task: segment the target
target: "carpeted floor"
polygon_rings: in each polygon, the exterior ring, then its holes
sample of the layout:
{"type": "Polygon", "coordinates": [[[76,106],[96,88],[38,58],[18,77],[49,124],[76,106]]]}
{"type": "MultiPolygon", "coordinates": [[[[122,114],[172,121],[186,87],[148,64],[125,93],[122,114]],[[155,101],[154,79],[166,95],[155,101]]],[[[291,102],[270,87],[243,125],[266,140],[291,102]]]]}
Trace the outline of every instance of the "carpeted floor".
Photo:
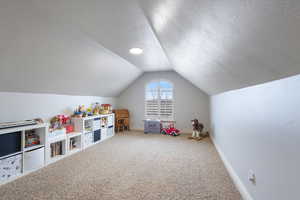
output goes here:
{"type": "Polygon", "coordinates": [[[53,200],[160,200],[240,200],[241,197],[232,182],[214,147],[209,139],[199,142],[188,140],[186,136],[174,137],[169,136],[152,134],[146,135],[136,132],[128,132],[124,134],[119,134],[112,138],[104,142],[94,146],[80,153],[73,155],[36,172],[0,187],[0,199],[7,200],[42,200],[46,199],[53,200]]]}

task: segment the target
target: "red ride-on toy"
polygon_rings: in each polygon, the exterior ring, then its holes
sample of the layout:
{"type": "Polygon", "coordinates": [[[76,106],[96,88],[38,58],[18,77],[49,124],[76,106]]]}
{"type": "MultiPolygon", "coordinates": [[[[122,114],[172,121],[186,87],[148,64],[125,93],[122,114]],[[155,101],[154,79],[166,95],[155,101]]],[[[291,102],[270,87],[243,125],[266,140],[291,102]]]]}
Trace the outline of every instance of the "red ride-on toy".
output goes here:
{"type": "Polygon", "coordinates": [[[179,136],[180,135],[180,131],[179,130],[175,128],[174,123],[170,123],[168,127],[166,128],[162,128],[161,133],[167,135],[175,136],[179,136]]]}

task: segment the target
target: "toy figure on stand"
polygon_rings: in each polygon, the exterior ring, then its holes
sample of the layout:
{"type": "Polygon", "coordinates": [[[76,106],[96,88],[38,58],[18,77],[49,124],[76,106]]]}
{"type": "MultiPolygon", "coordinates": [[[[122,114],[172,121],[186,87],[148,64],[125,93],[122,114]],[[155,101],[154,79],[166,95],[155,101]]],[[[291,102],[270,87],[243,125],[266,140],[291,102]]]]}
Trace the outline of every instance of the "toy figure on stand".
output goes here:
{"type": "Polygon", "coordinates": [[[84,105],[80,106],[80,104],[77,109],[74,111],[74,115],[72,116],[77,117],[86,117],[87,115],[85,108],[85,106],[84,105]]]}
{"type": "Polygon", "coordinates": [[[167,135],[175,136],[179,136],[180,135],[179,131],[180,132],[177,128],[176,130],[174,123],[170,123],[168,127],[169,128],[162,128],[161,133],[167,135]]]}
{"type": "Polygon", "coordinates": [[[93,115],[99,115],[100,113],[100,108],[101,110],[99,103],[95,103],[94,107],[93,108],[93,115]]]}
{"type": "Polygon", "coordinates": [[[112,113],[112,105],[110,104],[101,104],[101,114],[108,114],[112,113]]]}
{"type": "Polygon", "coordinates": [[[204,133],[202,132],[204,128],[204,125],[201,123],[199,123],[198,119],[193,119],[195,120],[191,120],[193,128],[193,130],[192,137],[187,138],[190,139],[194,139],[198,141],[199,141],[208,136],[208,133],[204,133]]]}
{"type": "Polygon", "coordinates": [[[87,111],[87,116],[92,116],[93,114],[92,110],[93,111],[92,106],[91,105],[90,107],[87,108],[86,113],[87,111]]]}

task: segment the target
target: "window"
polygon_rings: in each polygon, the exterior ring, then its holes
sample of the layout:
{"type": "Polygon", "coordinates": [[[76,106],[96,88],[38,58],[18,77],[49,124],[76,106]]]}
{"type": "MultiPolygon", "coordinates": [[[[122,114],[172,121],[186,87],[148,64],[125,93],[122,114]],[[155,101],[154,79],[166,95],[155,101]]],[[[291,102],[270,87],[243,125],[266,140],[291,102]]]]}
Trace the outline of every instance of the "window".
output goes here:
{"type": "Polygon", "coordinates": [[[173,87],[172,83],[165,81],[153,81],[146,85],[145,94],[145,119],[149,119],[173,120],[173,87]]]}

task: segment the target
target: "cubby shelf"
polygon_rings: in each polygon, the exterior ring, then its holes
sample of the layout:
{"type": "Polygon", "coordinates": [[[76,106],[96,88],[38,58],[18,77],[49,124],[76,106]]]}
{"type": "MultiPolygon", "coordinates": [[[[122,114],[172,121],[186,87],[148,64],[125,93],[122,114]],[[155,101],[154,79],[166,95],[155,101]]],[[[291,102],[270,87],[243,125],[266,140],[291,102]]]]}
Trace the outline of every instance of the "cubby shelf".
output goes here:
{"type": "Polygon", "coordinates": [[[104,140],[114,135],[114,114],[104,114],[106,115],[101,115],[91,116],[83,118],[73,118],[72,120],[74,124],[75,130],[77,132],[82,132],[83,134],[82,135],[83,149],[87,148],[104,140]],[[87,127],[88,125],[88,131],[87,129],[86,125],[87,127]],[[107,134],[109,129],[109,134],[107,134]],[[90,140],[93,138],[93,141],[90,140]]]}
{"type": "MultiPolygon", "coordinates": [[[[17,133],[21,144],[19,144],[20,149],[12,153],[8,153],[0,158],[0,175],[3,173],[3,163],[7,164],[12,163],[10,159],[16,159],[19,167],[15,174],[8,176],[4,178],[0,176],[0,180],[0,185],[9,182],[27,174],[37,170],[47,165],[60,160],[68,156],[79,152],[85,149],[101,142],[113,136],[114,136],[114,114],[108,114],[104,115],[91,116],[84,118],[73,118],[72,122],[76,131],[67,134],[64,129],[57,130],[57,133],[49,132],[49,124],[46,123],[35,125],[21,127],[4,129],[0,130],[0,136],[4,134],[17,133]],[[38,135],[40,140],[38,144],[27,147],[25,147],[26,143],[25,139],[27,135],[33,132],[38,135]],[[54,144],[61,141],[61,148],[57,148],[53,146],[57,151],[51,153],[51,144],[54,144]],[[85,121],[89,121],[91,131],[85,132],[85,121]],[[89,144],[85,142],[89,140],[89,144]],[[70,146],[74,144],[74,148],[70,146]]],[[[26,141],[30,144],[34,144],[33,143],[26,141]]]]}
{"type": "Polygon", "coordinates": [[[5,141],[10,137],[14,135],[14,140],[8,140],[7,147],[2,147],[2,152],[6,152],[6,155],[0,157],[0,184],[8,182],[26,174],[32,171],[34,171],[44,166],[45,164],[45,149],[46,137],[48,130],[48,123],[43,123],[41,124],[11,128],[9,128],[0,130],[0,136],[3,141],[5,141]],[[8,153],[8,149],[12,150],[14,148],[15,152],[8,153]],[[26,147],[27,144],[32,144],[32,146],[26,147]],[[38,143],[40,144],[34,144],[34,142],[38,143]]]}

